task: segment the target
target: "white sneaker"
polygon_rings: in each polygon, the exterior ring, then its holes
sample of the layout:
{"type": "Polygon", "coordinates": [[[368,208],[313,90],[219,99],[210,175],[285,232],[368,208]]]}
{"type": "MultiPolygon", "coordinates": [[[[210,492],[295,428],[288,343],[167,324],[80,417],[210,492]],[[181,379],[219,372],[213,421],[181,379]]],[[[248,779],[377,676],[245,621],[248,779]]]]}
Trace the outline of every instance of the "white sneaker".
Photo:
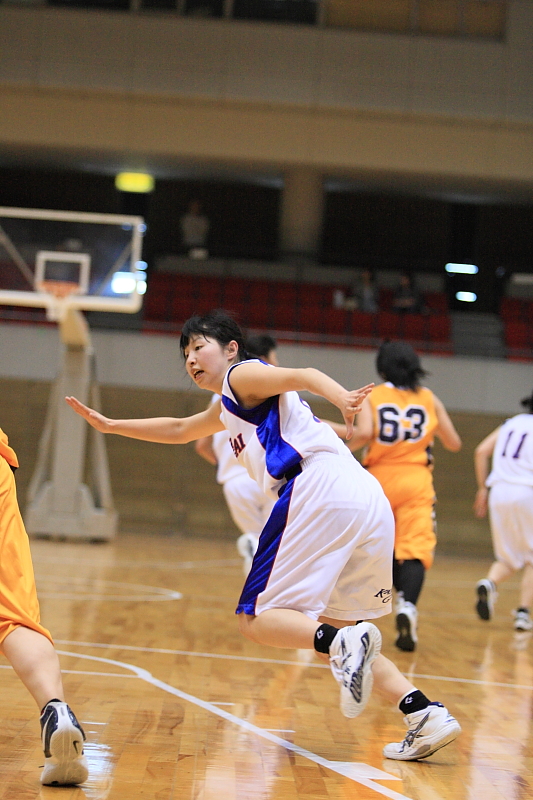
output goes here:
{"type": "Polygon", "coordinates": [[[365,622],[357,625],[341,628],[336,635],[329,649],[330,664],[333,675],[340,685],[340,705],[342,713],[349,718],[353,718],[359,715],[366,705],[371,693],[373,683],[372,664],[379,654],[381,649],[381,634],[375,625],[365,622]]]}
{"type": "Polygon", "coordinates": [[[398,604],[396,610],[396,628],[398,632],[398,637],[395,643],[396,647],[403,651],[411,652],[415,650],[417,641],[417,624],[418,612],[416,607],[412,602],[405,601],[401,604],[398,604]]]}
{"type": "Polygon", "coordinates": [[[404,721],[409,729],[402,743],[392,743],[385,746],[383,750],[384,756],[390,759],[408,761],[412,761],[426,758],[455,739],[461,732],[461,727],[455,718],[449,714],[448,710],[441,703],[431,703],[426,709],[409,714],[404,717],[404,721]]]}
{"type": "Polygon", "coordinates": [[[85,739],[85,735],[74,714],[65,702],[51,701],[46,705],[40,718],[42,741],[45,758],[45,765],[40,779],[42,784],[49,785],[73,785],[80,784],[86,781],[88,776],[88,768],[87,761],[83,753],[83,743],[85,739]]]}
{"type": "Polygon", "coordinates": [[[477,597],[476,610],[480,619],[487,621],[491,619],[493,615],[494,605],[497,597],[497,593],[494,585],[492,581],[488,579],[483,579],[477,582],[476,589],[477,597]]]}
{"type": "Polygon", "coordinates": [[[238,552],[244,558],[243,569],[244,575],[247,576],[250,571],[254,556],[257,550],[259,541],[259,536],[249,533],[245,533],[238,538],[236,543],[238,552]]]}
{"type": "Polygon", "coordinates": [[[529,631],[533,630],[533,621],[528,610],[517,609],[513,611],[514,619],[514,629],[517,631],[529,631]]]}

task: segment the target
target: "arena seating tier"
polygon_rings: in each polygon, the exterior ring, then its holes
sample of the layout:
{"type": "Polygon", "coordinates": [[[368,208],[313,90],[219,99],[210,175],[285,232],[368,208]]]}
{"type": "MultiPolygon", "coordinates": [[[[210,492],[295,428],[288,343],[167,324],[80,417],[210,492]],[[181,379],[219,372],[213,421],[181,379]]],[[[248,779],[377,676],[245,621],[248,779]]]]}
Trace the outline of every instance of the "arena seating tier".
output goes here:
{"type": "Polygon", "coordinates": [[[150,275],[145,299],[143,331],[179,332],[182,322],[194,313],[203,313],[214,308],[224,308],[234,313],[240,324],[249,329],[274,332],[279,340],[294,341],[309,343],[375,347],[384,338],[408,340],[424,351],[447,354],[453,353],[450,322],[446,297],[443,293],[429,293],[424,296],[425,314],[399,314],[391,310],[393,290],[381,289],[379,299],[380,311],[374,314],[334,308],[333,295],[338,286],[300,282],[269,281],[247,278],[227,277],[156,272],[150,275]]]}
{"type": "Polygon", "coordinates": [[[500,313],[504,326],[504,337],[507,350],[507,357],[516,360],[533,360],[533,301],[515,297],[504,297],[501,302],[500,313]]]}

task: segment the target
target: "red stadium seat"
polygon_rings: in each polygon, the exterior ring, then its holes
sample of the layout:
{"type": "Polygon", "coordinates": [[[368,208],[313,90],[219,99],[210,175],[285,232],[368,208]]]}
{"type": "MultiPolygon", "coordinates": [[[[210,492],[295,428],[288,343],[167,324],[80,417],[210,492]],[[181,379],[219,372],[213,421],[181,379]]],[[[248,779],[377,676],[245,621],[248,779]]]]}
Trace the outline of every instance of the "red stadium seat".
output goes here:
{"type": "Polygon", "coordinates": [[[451,323],[449,315],[433,315],[428,317],[428,329],[429,339],[434,342],[447,342],[450,340],[451,330],[451,323]]]}
{"type": "Polygon", "coordinates": [[[300,306],[298,312],[299,330],[311,333],[323,333],[325,329],[325,318],[329,308],[325,309],[322,305],[314,304],[306,304],[300,306]]]}
{"type": "Polygon", "coordinates": [[[322,306],[331,302],[331,292],[330,287],[317,284],[311,284],[303,283],[299,285],[299,298],[302,305],[313,305],[322,306]]]}
{"type": "Polygon", "coordinates": [[[418,314],[404,314],[402,321],[402,338],[414,341],[425,341],[428,335],[427,330],[428,317],[418,314]]]}
{"type": "Polygon", "coordinates": [[[527,305],[521,298],[509,297],[503,297],[500,306],[500,316],[505,320],[512,320],[517,321],[523,319],[525,313],[527,313],[527,305]]]}
{"type": "Polygon", "coordinates": [[[289,282],[279,281],[272,285],[272,291],[273,299],[275,303],[297,304],[300,298],[300,284],[289,282]]]}
{"type": "Polygon", "coordinates": [[[378,305],[380,310],[389,311],[392,307],[392,303],[394,296],[394,290],[389,288],[383,288],[383,287],[379,289],[379,301],[378,305]]]}
{"type": "Polygon", "coordinates": [[[526,322],[515,320],[515,321],[506,321],[504,334],[507,347],[512,348],[527,348],[532,344],[531,326],[526,322]]]}
{"type": "Polygon", "coordinates": [[[382,338],[398,337],[400,334],[400,321],[401,323],[400,315],[394,312],[388,311],[380,311],[377,316],[377,332],[379,337],[382,338]]]}
{"type": "Polygon", "coordinates": [[[267,302],[270,300],[273,283],[269,281],[257,280],[248,280],[248,300],[251,302],[267,302]]]}
{"type": "Polygon", "coordinates": [[[240,278],[227,277],[229,278],[223,278],[221,282],[221,307],[226,308],[230,308],[232,304],[239,304],[245,298],[248,296],[248,281],[240,278]]]}
{"type": "Polygon", "coordinates": [[[263,328],[269,328],[271,324],[271,314],[269,304],[265,302],[255,302],[253,303],[248,303],[243,312],[243,324],[250,327],[263,328]]]}
{"type": "Polygon", "coordinates": [[[171,305],[171,312],[170,319],[174,322],[183,322],[193,314],[201,311],[198,307],[195,299],[187,294],[178,294],[173,297],[171,305]]]}
{"type": "Polygon", "coordinates": [[[350,329],[350,321],[349,316],[351,312],[348,312],[342,309],[328,308],[325,312],[324,316],[325,328],[325,334],[345,335],[349,333],[350,329]]]}
{"type": "Polygon", "coordinates": [[[423,299],[424,303],[431,311],[439,313],[448,313],[448,302],[446,294],[443,292],[432,292],[424,294],[423,299]]]}
{"type": "Polygon", "coordinates": [[[530,325],[533,325],[533,302],[527,300],[524,304],[524,319],[529,322],[530,325]]]}
{"type": "Polygon", "coordinates": [[[298,309],[297,304],[293,302],[282,301],[280,302],[275,302],[272,310],[271,319],[272,328],[273,327],[278,330],[298,330],[298,309]]]}
{"type": "Polygon", "coordinates": [[[151,289],[145,295],[143,306],[143,316],[145,320],[156,321],[168,321],[171,316],[171,296],[168,292],[151,289]]]}
{"type": "Polygon", "coordinates": [[[358,311],[353,311],[351,314],[351,332],[354,337],[358,337],[371,338],[375,336],[376,316],[372,314],[358,311]]]}

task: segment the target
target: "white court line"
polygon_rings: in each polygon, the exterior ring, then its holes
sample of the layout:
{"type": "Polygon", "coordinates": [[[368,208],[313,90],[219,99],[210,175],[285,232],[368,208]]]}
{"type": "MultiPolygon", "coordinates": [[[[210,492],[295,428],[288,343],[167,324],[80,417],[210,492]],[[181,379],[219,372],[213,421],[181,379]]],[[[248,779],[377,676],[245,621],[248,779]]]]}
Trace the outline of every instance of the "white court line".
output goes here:
{"type": "Polygon", "coordinates": [[[338,762],[328,760],[289,741],[276,736],[268,730],[263,729],[224,710],[211,703],[184,692],[164,682],[157,679],[148,671],[131,664],[101,657],[94,656],[57,650],[60,655],[86,659],[108,664],[131,671],[140,679],[154,686],[219,717],[286,750],[309,760],[318,765],[330,770],[393,800],[413,800],[406,796],[375,783],[375,780],[400,780],[396,776],[362,763],[338,762]]]}
{"type": "MultiPolygon", "coordinates": [[[[106,649],[128,650],[139,652],[149,652],[172,655],[181,655],[190,657],[207,658],[236,661],[242,661],[250,663],[264,663],[294,666],[305,666],[313,668],[330,670],[329,665],[324,664],[264,658],[189,651],[115,644],[82,642],[70,640],[59,640],[53,640],[59,644],[106,649]]],[[[407,672],[403,674],[409,677],[447,682],[496,687],[533,691],[533,685],[524,685],[447,676],[420,674],[407,672]]]]}
{"type": "Polygon", "coordinates": [[[105,580],[97,577],[70,576],[58,578],[55,576],[37,573],[36,579],[39,584],[49,582],[64,584],[76,587],[84,586],[84,589],[77,589],[77,594],[73,595],[62,592],[48,592],[44,589],[39,589],[39,596],[45,598],[80,599],[87,597],[93,598],[100,596],[106,600],[129,601],[166,601],[183,599],[183,595],[175,590],[138,584],[105,580]],[[140,595],[128,595],[124,594],[114,595],[104,593],[107,587],[147,592],[140,595]]]}
{"type": "MultiPolygon", "coordinates": [[[[122,673],[110,673],[90,671],[74,670],[61,669],[62,674],[69,674],[82,675],[104,677],[123,678],[127,678],[129,679],[137,677],[134,675],[125,675],[122,673]]],[[[14,669],[8,664],[6,665],[0,665],[0,669],[10,670],[14,669]]]]}
{"type": "Polygon", "coordinates": [[[241,661],[249,663],[263,663],[296,666],[309,666],[322,669],[329,669],[328,664],[309,664],[309,662],[245,656],[219,654],[160,648],[155,648],[107,643],[94,643],[55,639],[54,641],[59,644],[108,649],[127,650],[139,652],[150,652],[162,654],[221,659],[222,660],[241,661]]]}
{"type": "MultiPolygon", "coordinates": [[[[162,569],[178,570],[207,569],[213,568],[242,566],[242,558],[222,559],[216,559],[201,561],[187,561],[181,562],[163,561],[165,562],[154,561],[123,560],[119,558],[111,562],[104,560],[91,560],[89,565],[93,568],[106,567],[124,567],[145,568],[152,567],[162,569]]],[[[87,566],[87,559],[75,558],[60,558],[41,556],[35,556],[34,561],[37,566],[42,563],[63,564],[82,564],[87,566]]]]}
{"type": "Polygon", "coordinates": [[[295,730],[291,729],[265,729],[273,733],[295,733],[295,730]]]}
{"type": "Polygon", "coordinates": [[[182,597],[171,596],[129,595],[110,595],[103,592],[94,591],[80,592],[76,594],[70,594],[40,590],[38,594],[39,598],[50,599],[74,600],[90,599],[94,600],[122,602],[124,601],[131,602],[152,602],[169,601],[177,599],[182,599],[182,597]]]}

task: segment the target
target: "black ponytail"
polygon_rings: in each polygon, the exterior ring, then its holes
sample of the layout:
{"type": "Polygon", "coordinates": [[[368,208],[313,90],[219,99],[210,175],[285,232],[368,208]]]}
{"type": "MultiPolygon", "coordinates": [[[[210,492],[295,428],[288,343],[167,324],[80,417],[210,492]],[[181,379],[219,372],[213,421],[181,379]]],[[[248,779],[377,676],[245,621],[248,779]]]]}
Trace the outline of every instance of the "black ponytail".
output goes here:
{"type": "Polygon", "coordinates": [[[407,388],[416,391],[420,386],[421,379],[428,374],[421,366],[418,355],[410,345],[404,342],[394,341],[385,341],[381,346],[376,359],[376,368],[381,377],[390,382],[397,387],[407,388]]]}
{"type": "Polygon", "coordinates": [[[521,404],[527,411],[527,413],[533,413],[533,391],[530,396],[526,397],[521,400],[521,404]]]}

